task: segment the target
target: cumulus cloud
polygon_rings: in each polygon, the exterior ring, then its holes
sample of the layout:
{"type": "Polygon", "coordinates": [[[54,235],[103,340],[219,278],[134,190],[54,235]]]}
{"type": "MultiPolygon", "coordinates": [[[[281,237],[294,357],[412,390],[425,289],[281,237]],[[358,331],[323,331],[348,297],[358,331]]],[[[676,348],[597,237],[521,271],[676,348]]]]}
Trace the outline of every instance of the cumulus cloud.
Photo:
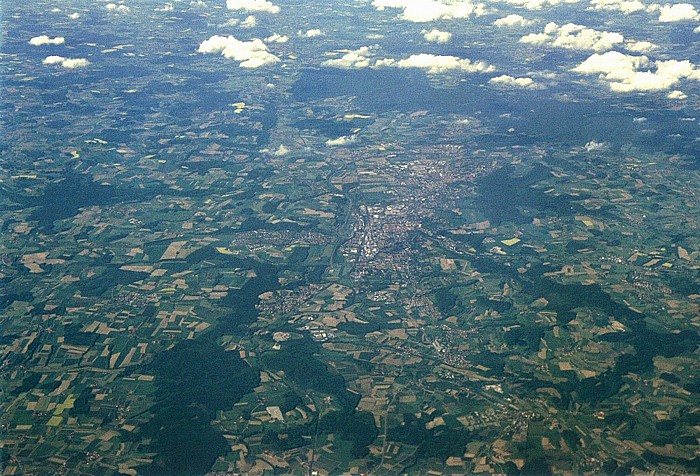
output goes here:
{"type": "Polygon", "coordinates": [[[289,41],[289,37],[277,34],[274,34],[269,37],[265,38],[264,42],[269,43],[285,43],[289,41]]]}
{"type": "Polygon", "coordinates": [[[255,39],[248,41],[241,41],[232,36],[223,36],[215,35],[204,41],[200,45],[197,51],[200,53],[221,53],[225,58],[240,62],[239,66],[245,68],[256,68],[273,64],[280,61],[278,57],[269,52],[267,45],[261,39],[255,39]]]}
{"type": "Polygon", "coordinates": [[[667,96],[670,99],[675,99],[682,100],[687,99],[688,96],[686,94],[679,90],[675,90],[668,93],[667,96]]]}
{"type": "Polygon", "coordinates": [[[64,61],[66,60],[66,58],[59,56],[48,56],[43,60],[43,64],[49,65],[60,64],[64,61]]]}
{"type": "Polygon", "coordinates": [[[252,28],[256,26],[257,24],[257,20],[255,16],[253,15],[248,15],[244,20],[240,22],[240,26],[244,28],[252,28]]]}
{"type": "Polygon", "coordinates": [[[491,72],[495,70],[493,66],[481,61],[473,62],[468,59],[464,59],[453,56],[446,56],[427,54],[417,54],[401,60],[387,59],[377,61],[376,66],[381,67],[416,68],[424,70],[431,74],[437,74],[452,71],[458,71],[470,73],[482,73],[491,72]]]}
{"type": "Polygon", "coordinates": [[[80,14],[76,12],[72,13],[69,16],[70,19],[75,20],[80,18],[80,14]]]}
{"type": "Polygon", "coordinates": [[[528,26],[533,24],[534,21],[526,19],[520,15],[516,14],[511,14],[504,17],[498,19],[494,21],[494,25],[500,27],[528,26]]]}
{"type": "Polygon", "coordinates": [[[683,3],[681,4],[665,5],[660,7],[659,12],[659,22],[674,22],[693,21],[700,20],[700,15],[693,4],[683,3]]]}
{"type": "Polygon", "coordinates": [[[650,42],[646,41],[634,41],[628,40],[628,41],[625,47],[628,51],[635,53],[648,53],[658,48],[658,46],[650,42]]]}
{"type": "Polygon", "coordinates": [[[582,0],[503,0],[507,3],[528,9],[529,10],[539,10],[545,7],[551,6],[555,6],[561,4],[579,3],[582,0]]]}
{"type": "Polygon", "coordinates": [[[30,39],[29,44],[34,46],[51,45],[60,45],[65,43],[65,37],[58,37],[52,38],[46,35],[42,35],[40,36],[34,37],[30,39]]]}
{"type": "Polygon", "coordinates": [[[340,58],[327,60],[322,63],[323,66],[345,69],[357,69],[366,68],[371,66],[371,48],[366,46],[355,50],[348,51],[340,58]]]}
{"type": "Polygon", "coordinates": [[[609,145],[607,143],[603,142],[598,142],[594,140],[591,140],[585,144],[584,149],[588,152],[601,152],[606,151],[609,149],[609,145]]]}
{"type": "Polygon", "coordinates": [[[289,154],[290,150],[290,149],[283,144],[281,144],[278,148],[274,150],[266,149],[261,150],[261,152],[270,154],[279,157],[285,156],[285,155],[289,154]]]}
{"type": "Polygon", "coordinates": [[[490,79],[489,82],[490,83],[504,87],[513,88],[536,89],[540,87],[532,78],[524,77],[518,77],[518,78],[508,75],[502,75],[490,79]]]}
{"type": "Polygon", "coordinates": [[[227,0],[226,4],[228,9],[233,10],[238,10],[260,12],[279,13],[280,7],[266,0],[227,0]]]}
{"type": "Polygon", "coordinates": [[[582,51],[593,51],[600,52],[609,50],[620,44],[624,43],[624,36],[618,33],[596,30],[580,25],[570,23],[560,26],[553,22],[549,22],[546,26],[543,32],[527,35],[521,38],[522,43],[541,45],[545,45],[567,49],[582,51]]]}
{"type": "Polygon", "coordinates": [[[638,56],[628,55],[615,51],[611,51],[601,54],[595,53],[575,68],[574,72],[589,75],[597,75],[601,79],[607,81],[611,90],[615,92],[627,93],[632,92],[648,92],[669,90],[683,79],[695,80],[700,81],[700,70],[690,61],[669,60],[652,62],[647,56],[638,56]]]}
{"type": "Polygon", "coordinates": [[[618,11],[624,14],[629,14],[646,10],[646,6],[638,0],[591,0],[592,10],[605,11],[618,11]]]}
{"type": "Polygon", "coordinates": [[[630,73],[628,72],[634,72],[640,68],[649,66],[649,59],[645,56],[638,56],[626,55],[616,51],[612,51],[601,54],[593,54],[573,70],[576,72],[586,74],[603,74],[615,79],[622,79],[630,73]]]}
{"type": "Polygon", "coordinates": [[[323,34],[323,32],[319,29],[310,29],[306,31],[298,31],[298,36],[306,38],[312,38],[320,36],[324,35],[323,34]]]}
{"type": "Polygon", "coordinates": [[[120,13],[129,13],[131,8],[127,6],[122,4],[109,3],[104,7],[109,11],[120,13]]]}
{"type": "Polygon", "coordinates": [[[75,59],[65,58],[61,56],[47,56],[42,62],[46,65],[58,65],[64,68],[69,69],[74,69],[84,67],[90,64],[89,60],[83,59],[75,59]]]}
{"type": "Polygon", "coordinates": [[[174,10],[174,6],[171,2],[167,2],[163,7],[157,7],[156,6],[155,11],[166,12],[173,12],[174,10]]]}
{"type": "Polygon", "coordinates": [[[453,56],[447,56],[428,54],[415,54],[403,59],[384,58],[375,60],[372,58],[373,48],[365,46],[358,49],[346,52],[342,57],[323,61],[323,66],[345,69],[380,68],[412,68],[421,69],[430,74],[438,74],[452,71],[472,73],[485,73],[495,71],[494,67],[482,61],[473,62],[469,59],[460,58],[453,56]]]}
{"type": "Polygon", "coordinates": [[[693,30],[695,34],[696,33],[700,33],[700,26],[697,27],[693,30]]]}
{"type": "Polygon", "coordinates": [[[357,139],[355,135],[349,136],[342,136],[338,138],[334,139],[329,139],[324,143],[328,146],[342,146],[349,145],[355,143],[357,139]]]}
{"type": "Polygon", "coordinates": [[[422,33],[426,41],[435,43],[442,44],[446,43],[450,41],[452,37],[452,33],[444,31],[441,31],[437,29],[433,29],[431,30],[423,30],[422,33]]]}
{"type": "Polygon", "coordinates": [[[83,59],[79,58],[77,59],[66,59],[61,62],[61,66],[68,69],[71,69],[84,67],[89,65],[90,63],[87,59],[83,59]]]}
{"type": "Polygon", "coordinates": [[[487,10],[483,3],[475,4],[467,0],[454,0],[447,2],[443,0],[373,0],[372,5],[380,11],[389,8],[402,10],[401,18],[413,22],[428,22],[443,19],[463,19],[486,14],[487,10]]]}

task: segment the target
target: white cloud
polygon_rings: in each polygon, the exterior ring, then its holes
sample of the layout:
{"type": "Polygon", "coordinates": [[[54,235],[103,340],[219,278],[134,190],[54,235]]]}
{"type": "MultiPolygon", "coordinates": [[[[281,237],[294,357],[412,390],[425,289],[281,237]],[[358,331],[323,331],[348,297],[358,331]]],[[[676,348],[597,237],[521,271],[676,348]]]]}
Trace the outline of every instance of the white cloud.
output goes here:
{"type": "Polygon", "coordinates": [[[371,67],[371,58],[370,60],[371,51],[370,47],[365,46],[355,50],[349,51],[340,58],[327,60],[321,63],[324,66],[346,69],[357,69],[371,67]]]}
{"type": "Polygon", "coordinates": [[[380,11],[387,8],[402,9],[401,19],[415,22],[428,22],[443,19],[465,19],[473,16],[480,16],[487,13],[484,3],[474,4],[467,0],[453,0],[449,1],[439,0],[373,0],[372,5],[380,11]]]}
{"type": "Polygon", "coordinates": [[[222,37],[224,36],[215,35],[201,43],[197,51],[200,53],[221,53],[225,58],[234,60],[239,62],[239,66],[245,68],[257,68],[263,66],[270,65],[279,62],[279,58],[268,51],[267,45],[260,39],[255,39],[248,41],[241,41],[232,36],[222,37]]]}
{"type": "Polygon", "coordinates": [[[603,54],[594,54],[582,63],[572,70],[575,72],[590,75],[597,75],[601,79],[607,81],[612,91],[621,93],[662,91],[670,89],[683,79],[687,79],[700,81],[700,70],[692,63],[686,60],[682,61],[672,60],[652,62],[648,57],[627,55],[616,51],[611,51],[603,54]]]}
{"type": "Polygon", "coordinates": [[[233,10],[238,10],[273,13],[279,13],[280,7],[273,4],[266,0],[227,0],[226,4],[228,9],[233,10]]]}
{"type": "Polygon", "coordinates": [[[76,12],[69,14],[69,18],[75,20],[80,18],[80,14],[76,12]]]}
{"type": "Polygon", "coordinates": [[[700,26],[697,27],[693,30],[695,34],[696,33],[700,33],[700,26]]]}
{"type": "Polygon", "coordinates": [[[59,56],[47,56],[42,62],[43,64],[48,65],[59,65],[67,69],[73,69],[77,68],[84,67],[90,64],[89,60],[83,59],[72,59],[66,58],[59,56]]]}
{"type": "Polygon", "coordinates": [[[334,139],[329,139],[324,143],[328,146],[342,146],[349,145],[355,143],[357,139],[355,135],[349,136],[342,136],[338,138],[334,139]]]}
{"type": "Polygon", "coordinates": [[[89,60],[83,59],[65,59],[61,64],[64,68],[71,69],[84,67],[90,64],[89,60]]]}
{"type": "Polygon", "coordinates": [[[323,34],[323,32],[319,29],[310,29],[306,31],[298,31],[298,36],[306,38],[312,38],[320,36],[324,35],[323,34]]]}
{"type": "Polygon", "coordinates": [[[540,87],[532,78],[525,77],[521,77],[517,78],[512,76],[506,75],[502,75],[490,79],[489,81],[490,83],[506,87],[532,89],[536,89],[540,87]]]}
{"type": "Polygon", "coordinates": [[[119,13],[128,13],[130,12],[130,8],[128,6],[121,4],[118,5],[114,3],[110,3],[105,6],[105,8],[109,11],[111,11],[119,13]]]}
{"type": "Polygon", "coordinates": [[[435,43],[442,44],[446,43],[450,41],[452,37],[452,32],[441,31],[437,29],[433,29],[431,30],[423,30],[422,33],[426,41],[435,43]]]}
{"type": "Polygon", "coordinates": [[[700,20],[700,14],[693,5],[686,3],[681,4],[665,5],[660,7],[659,14],[660,12],[659,21],[662,22],[676,22],[700,20]]]}
{"type": "Polygon", "coordinates": [[[604,74],[608,76],[612,79],[621,79],[640,68],[649,66],[649,59],[645,56],[633,56],[614,51],[601,54],[594,54],[580,64],[573,71],[584,74],[604,74]]]}
{"type": "Polygon", "coordinates": [[[492,66],[482,61],[474,62],[468,59],[464,59],[453,56],[446,56],[427,54],[415,54],[405,59],[399,60],[390,59],[380,60],[376,63],[377,67],[417,68],[422,69],[431,74],[436,74],[451,71],[460,71],[470,73],[479,73],[491,72],[496,69],[492,66]]]}
{"type": "Polygon", "coordinates": [[[581,25],[570,23],[560,26],[553,22],[551,22],[545,26],[543,33],[539,33],[527,35],[521,38],[522,43],[541,45],[545,45],[580,51],[584,51],[588,50],[600,52],[609,50],[625,41],[622,34],[611,32],[594,30],[581,25]]]}
{"type": "Polygon", "coordinates": [[[606,151],[609,149],[609,145],[607,143],[603,142],[598,142],[594,140],[592,140],[587,143],[586,143],[584,147],[587,152],[599,152],[606,151]]]}
{"type": "Polygon", "coordinates": [[[555,6],[561,4],[566,4],[577,3],[583,0],[503,0],[507,3],[525,8],[529,10],[539,10],[545,7],[550,6],[555,6]]]}
{"type": "Polygon", "coordinates": [[[592,0],[591,3],[593,5],[592,9],[600,11],[619,11],[625,14],[629,14],[640,11],[646,10],[646,6],[638,0],[592,0]]]}
{"type": "Polygon", "coordinates": [[[30,39],[29,44],[34,46],[51,45],[60,45],[65,43],[65,37],[59,37],[51,38],[45,34],[40,36],[34,37],[30,39]]]}
{"type": "Polygon", "coordinates": [[[534,21],[526,19],[520,15],[516,14],[511,14],[504,17],[498,19],[494,21],[494,25],[500,27],[526,26],[533,25],[534,21]]]}
{"type": "Polygon", "coordinates": [[[269,153],[275,156],[279,157],[287,155],[290,151],[284,144],[281,144],[276,150],[272,151],[271,152],[269,149],[265,149],[261,152],[263,152],[269,153]]]}
{"type": "Polygon", "coordinates": [[[285,43],[289,41],[289,37],[277,34],[273,34],[272,36],[268,37],[264,40],[267,43],[285,43]]]}
{"type": "Polygon", "coordinates": [[[453,56],[445,56],[429,54],[415,54],[403,59],[388,58],[373,60],[372,56],[373,48],[365,46],[358,49],[346,52],[341,58],[327,60],[322,63],[323,66],[345,69],[380,68],[390,67],[395,68],[415,68],[424,70],[430,74],[437,74],[452,71],[458,71],[470,73],[483,73],[495,71],[494,67],[482,61],[473,62],[469,59],[464,59],[453,56]]]}
{"type": "Polygon", "coordinates": [[[670,99],[675,99],[682,100],[687,99],[688,96],[686,94],[679,90],[675,90],[668,93],[667,96],[670,99]]]}
{"type": "Polygon", "coordinates": [[[520,42],[528,44],[538,44],[540,45],[549,44],[554,40],[548,34],[544,33],[534,33],[521,37],[520,42]]]}
{"type": "Polygon", "coordinates": [[[635,41],[629,40],[625,47],[629,51],[635,53],[648,53],[658,48],[658,46],[650,42],[646,41],[635,41]]]}
{"type": "Polygon", "coordinates": [[[174,11],[174,7],[172,3],[171,2],[167,2],[164,6],[159,8],[155,8],[155,11],[166,12],[172,12],[174,11]]]}
{"type": "Polygon", "coordinates": [[[257,24],[257,20],[255,16],[253,15],[248,15],[244,20],[240,22],[240,26],[244,28],[254,28],[257,24]]]}
{"type": "Polygon", "coordinates": [[[59,56],[48,56],[43,60],[43,64],[51,65],[56,64],[61,64],[64,60],[65,62],[66,58],[59,56]]]}

